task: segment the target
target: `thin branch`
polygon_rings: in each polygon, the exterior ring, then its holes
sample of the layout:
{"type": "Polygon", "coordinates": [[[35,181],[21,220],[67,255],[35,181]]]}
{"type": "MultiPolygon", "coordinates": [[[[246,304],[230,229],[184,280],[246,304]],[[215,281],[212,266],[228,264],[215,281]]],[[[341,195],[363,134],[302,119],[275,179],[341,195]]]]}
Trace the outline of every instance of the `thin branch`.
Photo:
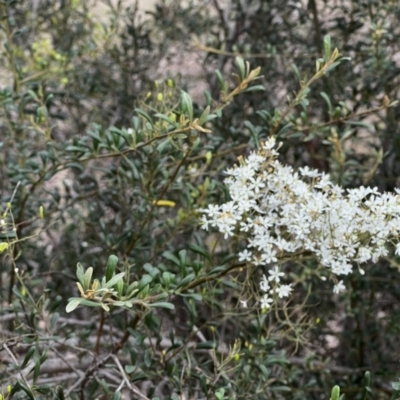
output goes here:
{"type": "MultiPolygon", "coordinates": [[[[18,363],[18,362],[12,352],[11,352],[6,344],[3,344],[3,348],[10,356],[17,367],[19,369],[20,369],[18,363]]],[[[24,375],[20,370],[19,373],[19,374],[21,378],[25,384],[28,388],[32,388],[31,387],[24,375]]],[[[36,397],[34,395],[32,390],[32,395],[34,400],[35,400],[36,397]]]]}
{"type": "Polygon", "coordinates": [[[111,355],[112,358],[116,364],[126,384],[130,390],[142,399],[145,400],[150,400],[149,398],[142,394],[138,388],[136,386],[132,385],[123,368],[119,360],[116,356],[117,355],[111,355]]]}
{"type": "Polygon", "coordinates": [[[73,385],[69,388],[65,395],[65,397],[69,397],[69,396],[73,391],[79,387],[83,388],[92,374],[98,369],[106,363],[111,356],[111,353],[102,358],[91,366],[91,367],[87,369],[86,373],[73,385]]]}
{"type": "Polygon", "coordinates": [[[188,290],[198,286],[209,281],[217,280],[233,270],[246,266],[246,263],[237,263],[239,264],[234,264],[222,271],[217,274],[213,274],[211,275],[209,274],[198,279],[192,282],[183,288],[179,290],[180,294],[181,292],[185,292],[188,290]]]}
{"type": "Polygon", "coordinates": [[[154,211],[157,206],[158,201],[161,200],[172,184],[175,180],[180,169],[182,167],[192,150],[193,146],[187,150],[187,151],[183,158],[182,158],[168,182],[161,191],[157,198],[152,204],[150,209],[139,228],[134,238],[128,246],[125,252],[126,255],[128,255],[134,247],[139,239],[142,232],[148,222],[154,211]]]}

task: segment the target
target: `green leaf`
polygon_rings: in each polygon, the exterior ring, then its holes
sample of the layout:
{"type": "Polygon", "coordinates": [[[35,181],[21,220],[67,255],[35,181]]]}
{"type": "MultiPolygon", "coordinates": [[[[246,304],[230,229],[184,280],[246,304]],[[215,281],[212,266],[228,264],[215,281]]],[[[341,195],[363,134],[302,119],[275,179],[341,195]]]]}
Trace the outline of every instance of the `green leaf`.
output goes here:
{"type": "Polygon", "coordinates": [[[236,258],[236,255],[232,253],[233,254],[229,254],[222,259],[221,264],[224,265],[228,263],[232,260],[236,258]]]}
{"type": "Polygon", "coordinates": [[[180,260],[173,254],[169,251],[164,251],[166,252],[163,252],[162,256],[167,259],[171,261],[178,266],[180,266],[180,260]]]}
{"type": "Polygon", "coordinates": [[[201,126],[206,122],[208,117],[210,113],[210,106],[207,106],[205,110],[203,112],[200,118],[199,119],[199,125],[201,125],[201,126]]]}
{"type": "Polygon", "coordinates": [[[325,62],[329,61],[329,60],[331,57],[331,39],[329,35],[326,35],[324,38],[323,42],[324,52],[324,58],[325,62]]]}
{"type": "Polygon", "coordinates": [[[275,391],[291,392],[291,389],[289,387],[285,386],[272,386],[270,389],[270,390],[275,391]]]}
{"type": "Polygon", "coordinates": [[[265,91],[265,87],[262,85],[253,85],[255,86],[251,86],[245,89],[243,92],[248,92],[261,91],[265,91]]]}
{"type": "Polygon", "coordinates": [[[143,266],[143,269],[154,279],[160,272],[160,270],[158,268],[154,267],[150,264],[149,263],[145,263],[143,266]]]}
{"type": "Polygon", "coordinates": [[[103,287],[109,289],[110,289],[115,285],[124,277],[125,273],[126,272],[122,272],[116,275],[108,281],[106,283],[103,287]]]}
{"type": "Polygon", "coordinates": [[[137,290],[139,283],[140,282],[135,281],[131,283],[127,289],[126,293],[128,294],[135,291],[138,291],[138,288],[137,290]]]}
{"type": "Polygon", "coordinates": [[[224,388],[220,388],[216,393],[215,391],[215,395],[218,400],[223,400],[224,398],[225,393],[225,389],[224,388]]]}
{"type": "Polygon", "coordinates": [[[114,255],[110,255],[106,266],[106,280],[107,282],[111,279],[114,274],[116,267],[118,263],[118,257],[114,255]]]}
{"type": "Polygon", "coordinates": [[[212,99],[211,93],[207,90],[206,90],[203,92],[206,100],[206,104],[209,106],[211,105],[213,100],[212,99]]]}
{"type": "Polygon", "coordinates": [[[167,288],[168,288],[171,282],[175,279],[175,275],[171,273],[168,271],[164,271],[162,275],[162,277],[163,281],[167,288]]]}
{"type": "Polygon", "coordinates": [[[156,150],[158,153],[162,154],[163,152],[167,147],[167,146],[171,141],[171,139],[169,137],[163,140],[157,145],[156,150]]]}
{"type": "Polygon", "coordinates": [[[81,299],[81,303],[79,304],[91,307],[101,307],[102,305],[101,303],[91,300],[85,299],[81,299]]]}
{"type": "Polygon", "coordinates": [[[16,232],[12,231],[8,231],[10,232],[5,232],[0,234],[0,238],[1,240],[6,239],[12,239],[17,237],[16,232]]]}
{"type": "Polygon", "coordinates": [[[35,353],[36,347],[31,347],[28,351],[20,367],[22,369],[26,366],[28,362],[34,353],[35,353]]]}
{"type": "Polygon", "coordinates": [[[178,288],[186,286],[188,284],[194,280],[196,274],[192,273],[188,275],[183,279],[179,283],[177,287],[178,288]]]}
{"type": "Polygon", "coordinates": [[[212,114],[208,115],[205,121],[205,123],[211,121],[216,118],[219,117],[215,114],[212,114]]]}
{"type": "Polygon", "coordinates": [[[187,251],[185,250],[181,250],[181,252],[180,250],[178,254],[179,256],[180,264],[181,266],[186,265],[186,261],[187,251]]]}
{"type": "Polygon", "coordinates": [[[152,120],[150,116],[144,111],[140,109],[135,109],[135,113],[136,112],[141,116],[147,120],[151,125],[152,126],[154,125],[152,120]]]}
{"type": "Polygon", "coordinates": [[[86,153],[88,150],[88,148],[78,146],[74,146],[70,145],[65,148],[65,151],[70,152],[77,152],[86,153]]]}
{"type": "Polygon", "coordinates": [[[240,57],[239,56],[235,58],[235,63],[239,70],[241,81],[242,81],[245,79],[246,75],[246,68],[244,60],[240,57]]]}
{"type": "Polygon", "coordinates": [[[124,283],[122,279],[121,280],[117,282],[116,287],[115,287],[119,296],[120,297],[121,297],[123,293],[124,283]]]}
{"type": "Polygon", "coordinates": [[[34,400],[35,400],[35,397],[31,389],[27,386],[21,381],[18,381],[18,383],[24,392],[28,395],[29,399],[34,400]]]}
{"type": "Polygon", "coordinates": [[[296,77],[296,78],[300,84],[301,80],[300,73],[296,65],[295,64],[291,64],[291,67],[296,77]]]}
{"type": "Polygon", "coordinates": [[[346,120],[348,121],[343,121],[347,124],[356,126],[360,126],[371,130],[373,129],[373,125],[369,123],[361,121],[346,120]]]}
{"type": "Polygon", "coordinates": [[[340,394],[340,387],[337,385],[333,387],[331,394],[331,399],[329,400],[339,400],[340,394]]]}
{"type": "Polygon", "coordinates": [[[208,251],[204,248],[196,244],[191,244],[189,247],[189,249],[196,253],[201,255],[205,257],[208,261],[213,264],[212,258],[208,251]]]}
{"type": "Polygon", "coordinates": [[[217,77],[217,79],[221,88],[221,90],[224,90],[225,86],[225,82],[220,71],[219,70],[215,70],[215,73],[217,77]]]}
{"type": "Polygon", "coordinates": [[[101,303],[94,301],[82,298],[71,298],[68,300],[69,302],[66,308],[66,312],[68,313],[76,309],[79,305],[83,305],[91,307],[100,307],[102,306],[101,303]]]}
{"type": "Polygon", "coordinates": [[[396,382],[392,382],[391,385],[394,390],[399,391],[400,391],[400,381],[396,382]]]}
{"type": "Polygon", "coordinates": [[[159,118],[165,121],[174,127],[178,127],[178,124],[170,118],[167,116],[163,114],[157,113],[158,114],[154,114],[154,118],[155,117],[159,118]]]}
{"type": "Polygon", "coordinates": [[[66,307],[66,312],[69,313],[76,309],[80,304],[83,299],[79,298],[72,298],[74,299],[69,299],[69,302],[66,307]]]}
{"type": "Polygon", "coordinates": [[[370,387],[371,383],[371,375],[370,371],[366,371],[364,377],[363,381],[364,385],[364,386],[369,387],[370,387]]]}
{"type": "Polygon", "coordinates": [[[88,130],[87,135],[91,136],[91,137],[99,142],[102,142],[102,139],[97,131],[89,131],[88,130]]]}
{"type": "Polygon", "coordinates": [[[269,372],[267,368],[262,364],[258,364],[258,367],[262,374],[265,380],[267,380],[269,376],[269,372]]]}
{"type": "Polygon", "coordinates": [[[74,168],[81,172],[85,171],[84,170],[84,169],[83,165],[77,162],[69,162],[64,166],[67,168],[74,168]]]}
{"type": "Polygon", "coordinates": [[[125,365],[125,367],[124,368],[126,373],[129,374],[135,371],[136,370],[136,366],[134,365],[125,365]]]}
{"type": "Polygon", "coordinates": [[[91,267],[89,267],[84,274],[84,281],[83,288],[86,290],[90,288],[91,278],[92,280],[93,268],[91,267]]]}
{"type": "Polygon", "coordinates": [[[176,293],[181,297],[190,298],[196,301],[200,301],[199,302],[203,300],[203,296],[199,293],[176,293]]]}
{"type": "Polygon", "coordinates": [[[226,266],[217,266],[217,267],[211,270],[207,275],[208,276],[216,274],[221,272],[225,270],[226,268],[226,266]]]}
{"type": "Polygon", "coordinates": [[[151,283],[153,279],[150,275],[146,274],[144,275],[143,275],[140,281],[138,286],[138,290],[140,291],[146,286],[150,283],[151,283]]]}
{"type": "Polygon", "coordinates": [[[233,288],[235,290],[240,290],[240,285],[239,285],[233,281],[227,280],[222,280],[222,284],[223,284],[228,287],[233,288]]]}
{"type": "Polygon", "coordinates": [[[61,386],[57,386],[55,390],[55,394],[56,398],[53,400],[65,400],[65,397],[63,389],[61,386]]]}
{"type": "Polygon", "coordinates": [[[120,392],[116,392],[116,394],[115,392],[111,398],[111,400],[121,400],[122,396],[121,398],[121,394],[120,392]]]}
{"type": "Polygon", "coordinates": [[[153,303],[149,303],[148,306],[151,307],[164,308],[174,310],[172,309],[176,309],[175,308],[174,304],[167,302],[157,302],[153,303]]]}
{"type": "Polygon", "coordinates": [[[212,349],[216,348],[216,344],[215,341],[210,341],[212,340],[198,343],[197,342],[196,349],[212,349]]]}
{"type": "Polygon", "coordinates": [[[373,394],[373,390],[368,386],[365,386],[365,391],[371,394],[373,394]]]}
{"type": "Polygon", "coordinates": [[[293,127],[293,124],[291,123],[289,123],[285,125],[278,131],[279,132],[275,135],[278,137],[285,134],[286,131],[293,127]]]}
{"type": "Polygon", "coordinates": [[[325,74],[331,71],[337,67],[340,63],[340,61],[336,61],[338,62],[335,62],[327,68],[324,72],[325,74]]]}
{"type": "Polygon", "coordinates": [[[320,95],[325,101],[328,107],[328,109],[331,113],[332,109],[332,104],[329,97],[325,92],[321,92],[320,95]]]}
{"type": "Polygon", "coordinates": [[[9,245],[9,244],[5,242],[1,242],[3,243],[0,243],[0,254],[6,250],[8,249],[9,245]]]}
{"type": "MultiPolygon", "coordinates": [[[[44,395],[47,395],[50,391],[50,387],[48,385],[44,384],[45,385],[37,385],[33,386],[34,391],[44,395]]],[[[36,399],[38,399],[37,396],[36,399]]]]}
{"type": "Polygon", "coordinates": [[[39,101],[39,99],[36,94],[36,93],[31,90],[28,90],[27,92],[31,97],[33,99],[36,101],[39,101]]]}
{"type": "Polygon", "coordinates": [[[193,106],[191,97],[185,92],[183,91],[181,91],[181,111],[183,112],[187,112],[188,114],[189,119],[190,123],[193,121],[193,106]]]}
{"type": "Polygon", "coordinates": [[[34,368],[33,380],[34,384],[36,382],[39,375],[41,363],[40,364],[40,359],[37,358],[35,359],[34,368]]]}

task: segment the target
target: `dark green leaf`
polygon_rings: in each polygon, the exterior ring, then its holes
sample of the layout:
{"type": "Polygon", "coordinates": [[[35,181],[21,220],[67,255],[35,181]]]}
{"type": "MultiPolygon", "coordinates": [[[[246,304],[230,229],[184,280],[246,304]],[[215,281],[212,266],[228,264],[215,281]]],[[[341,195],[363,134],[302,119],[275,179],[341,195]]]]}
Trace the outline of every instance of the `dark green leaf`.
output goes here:
{"type": "Polygon", "coordinates": [[[154,303],[149,303],[148,306],[151,307],[163,308],[167,309],[171,309],[171,310],[175,308],[174,304],[167,302],[156,302],[154,303]]]}
{"type": "Polygon", "coordinates": [[[106,280],[107,282],[113,277],[116,267],[118,263],[118,257],[114,255],[110,255],[106,266],[106,280]]]}
{"type": "Polygon", "coordinates": [[[146,274],[144,275],[143,275],[140,281],[138,286],[138,290],[140,291],[150,283],[151,283],[153,279],[150,275],[146,274]]]}
{"type": "Polygon", "coordinates": [[[135,113],[136,112],[148,121],[151,125],[152,126],[153,126],[153,122],[150,116],[144,111],[140,109],[135,109],[135,113]]]}
{"type": "Polygon", "coordinates": [[[177,287],[178,288],[186,286],[188,284],[194,280],[195,276],[195,274],[191,273],[183,279],[179,283],[177,287]]]}
{"type": "Polygon", "coordinates": [[[28,351],[20,367],[22,369],[26,366],[28,362],[35,352],[36,348],[36,347],[32,346],[28,351]]]}

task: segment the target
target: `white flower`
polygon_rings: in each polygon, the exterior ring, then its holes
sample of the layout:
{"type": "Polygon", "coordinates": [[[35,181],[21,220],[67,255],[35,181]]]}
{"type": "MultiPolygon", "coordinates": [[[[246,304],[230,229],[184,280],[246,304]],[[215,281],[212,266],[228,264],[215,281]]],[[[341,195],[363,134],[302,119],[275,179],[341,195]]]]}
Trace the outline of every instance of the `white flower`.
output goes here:
{"type": "Polygon", "coordinates": [[[210,204],[209,206],[208,204],[208,209],[202,209],[201,211],[204,213],[208,214],[208,217],[211,218],[217,218],[221,214],[220,209],[221,208],[217,205],[214,205],[210,204]]]}
{"type": "Polygon", "coordinates": [[[320,176],[321,174],[316,170],[311,169],[307,166],[304,167],[299,169],[300,174],[304,177],[316,178],[320,176]]]}
{"type": "Polygon", "coordinates": [[[263,254],[261,256],[262,261],[268,264],[273,262],[277,262],[276,253],[278,253],[274,250],[272,250],[272,246],[270,244],[267,249],[265,249],[263,254]]]}
{"type": "Polygon", "coordinates": [[[252,191],[253,189],[255,193],[259,193],[260,189],[264,188],[265,186],[266,185],[262,182],[261,177],[255,177],[257,178],[251,177],[249,187],[252,191]]]}
{"type": "Polygon", "coordinates": [[[276,143],[276,141],[274,137],[269,137],[267,141],[263,144],[262,148],[265,150],[272,150],[276,143]]]}
{"type": "Polygon", "coordinates": [[[266,294],[261,298],[260,303],[262,309],[266,309],[270,308],[270,304],[273,303],[273,298],[272,300],[269,296],[268,298],[268,294],[266,294]]]}
{"type": "Polygon", "coordinates": [[[396,247],[395,254],[399,256],[400,254],[400,242],[396,244],[396,247]]]}
{"type": "MultiPolygon", "coordinates": [[[[400,257],[400,190],[390,193],[379,193],[377,188],[363,187],[345,190],[332,182],[330,176],[305,166],[297,172],[290,166],[283,165],[277,160],[276,141],[271,137],[262,146],[261,150],[251,153],[247,158],[239,157],[239,164],[226,172],[228,176],[224,181],[232,199],[221,206],[209,205],[204,211],[200,223],[204,229],[217,228],[227,239],[237,232],[240,240],[246,240],[247,244],[246,248],[238,254],[238,260],[260,265],[279,263],[282,257],[296,259],[296,254],[305,252],[335,275],[346,275],[352,273],[354,265],[362,264],[370,261],[375,262],[389,254],[388,243],[395,245],[395,254],[400,257]]],[[[289,296],[292,289],[290,285],[279,285],[283,273],[276,265],[260,282],[260,288],[265,293],[273,291],[280,298],[289,296]]],[[[261,300],[262,308],[268,308],[272,301],[266,293],[261,300]]],[[[335,294],[345,289],[341,280],[334,288],[335,294]]]]}
{"type": "Polygon", "coordinates": [[[246,300],[240,300],[241,305],[243,308],[247,308],[248,307],[247,302],[246,300]]]}
{"type": "Polygon", "coordinates": [[[265,275],[263,275],[263,277],[261,281],[260,282],[260,289],[265,292],[268,292],[270,288],[269,282],[268,281],[265,275]]]}
{"type": "Polygon", "coordinates": [[[217,224],[220,232],[224,234],[224,239],[226,239],[230,236],[233,236],[233,232],[234,226],[228,224],[230,223],[227,220],[225,223],[221,221],[218,221],[217,224]]]}
{"type": "Polygon", "coordinates": [[[212,221],[208,219],[207,218],[205,215],[202,215],[201,220],[200,218],[200,223],[203,229],[207,230],[209,229],[209,225],[212,224],[212,221]]]}
{"type": "Polygon", "coordinates": [[[243,261],[250,262],[251,260],[252,253],[246,249],[245,250],[239,253],[238,256],[238,261],[241,262],[243,261]]]}
{"type": "Polygon", "coordinates": [[[275,287],[275,292],[277,293],[279,298],[288,297],[292,291],[291,284],[287,285],[282,285],[276,288],[275,287]]]}
{"type": "Polygon", "coordinates": [[[340,281],[335,285],[334,284],[333,293],[338,294],[342,291],[344,291],[346,289],[344,285],[342,280],[340,281]]]}
{"type": "Polygon", "coordinates": [[[273,281],[273,280],[278,283],[280,282],[280,277],[284,276],[284,274],[282,271],[281,273],[279,269],[276,265],[273,270],[269,270],[268,272],[270,275],[268,279],[269,281],[273,281]]]}

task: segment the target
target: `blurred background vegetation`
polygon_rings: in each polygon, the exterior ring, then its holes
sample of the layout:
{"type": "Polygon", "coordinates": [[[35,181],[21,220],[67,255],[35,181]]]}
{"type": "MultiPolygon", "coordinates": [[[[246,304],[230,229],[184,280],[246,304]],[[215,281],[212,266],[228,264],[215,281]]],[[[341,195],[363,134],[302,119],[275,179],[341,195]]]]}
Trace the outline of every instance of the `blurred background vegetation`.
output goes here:
{"type": "Polygon", "coordinates": [[[397,0],[157,0],[150,12],[142,13],[136,3],[87,0],[0,0],[0,120],[1,295],[0,382],[4,398],[57,399],[329,399],[332,386],[338,384],[348,399],[397,399],[399,372],[400,349],[399,260],[393,255],[346,279],[347,292],[334,297],[330,284],[315,277],[316,263],[292,264],[291,279],[299,282],[287,306],[262,314],[256,301],[259,277],[268,270],[238,263],[237,256],[244,243],[200,230],[198,209],[227,200],[223,171],[273,133],[282,142],[281,161],[297,167],[307,165],[329,173],[343,187],[374,186],[385,192],[400,186],[400,107],[397,103],[400,79],[400,6],[397,0]],[[137,280],[139,301],[132,308],[116,307],[110,311],[84,306],[66,314],[67,299],[79,295],[75,275],[78,261],[101,279],[111,253],[119,257],[116,273],[125,272],[124,289],[137,280]],[[301,84],[315,74],[316,60],[323,57],[326,34],[343,55],[349,58],[313,84],[302,101],[288,108],[301,84]],[[261,78],[253,83],[238,56],[249,62],[253,71],[259,66],[261,78]],[[160,298],[168,301],[152,308],[151,303],[160,298]],[[249,300],[247,309],[239,300],[249,300]]]}

